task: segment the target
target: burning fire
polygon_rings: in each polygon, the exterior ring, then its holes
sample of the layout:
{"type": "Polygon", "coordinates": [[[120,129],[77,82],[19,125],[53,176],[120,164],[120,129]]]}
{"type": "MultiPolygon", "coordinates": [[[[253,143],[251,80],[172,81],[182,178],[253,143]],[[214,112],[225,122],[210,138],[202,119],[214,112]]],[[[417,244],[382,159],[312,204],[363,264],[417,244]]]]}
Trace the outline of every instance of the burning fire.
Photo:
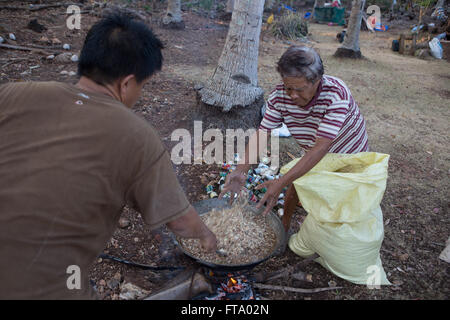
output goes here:
{"type": "Polygon", "coordinates": [[[237,282],[234,278],[230,277],[229,282],[228,280],[228,285],[227,285],[229,288],[234,286],[238,283],[237,282]]]}
{"type": "Polygon", "coordinates": [[[217,290],[217,294],[213,297],[208,299],[215,300],[234,300],[238,299],[245,300],[254,300],[255,298],[252,289],[245,276],[239,276],[239,277],[228,274],[228,278],[226,282],[221,283],[219,288],[217,290]]]}

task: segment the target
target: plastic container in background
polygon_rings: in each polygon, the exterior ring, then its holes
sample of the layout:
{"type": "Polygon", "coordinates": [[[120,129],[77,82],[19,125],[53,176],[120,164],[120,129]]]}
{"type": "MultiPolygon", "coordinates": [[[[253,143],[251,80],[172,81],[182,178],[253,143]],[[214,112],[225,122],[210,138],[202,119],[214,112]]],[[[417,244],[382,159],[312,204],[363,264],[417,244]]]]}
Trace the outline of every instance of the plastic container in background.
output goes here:
{"type": "Polygon", "coordinates": [[[432,56],[438,59],[442,59],[443,55],[443,48],[441,44],[440,43],[439,39],[435,37],[429,43],[429,45],[432,56]]]}
{"type": "Polygon", "coordinates": [[[392,49],[394,52],[398,52],[399,50],[399,41],[397,40],[393,40],[392,43],[392,49]]]}

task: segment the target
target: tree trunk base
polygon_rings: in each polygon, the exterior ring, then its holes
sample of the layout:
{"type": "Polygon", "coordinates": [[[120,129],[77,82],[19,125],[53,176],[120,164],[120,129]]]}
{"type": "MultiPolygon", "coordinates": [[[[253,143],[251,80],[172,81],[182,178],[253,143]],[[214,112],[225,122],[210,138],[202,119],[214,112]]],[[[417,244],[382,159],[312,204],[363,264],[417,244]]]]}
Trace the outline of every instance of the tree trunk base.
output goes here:
{"type": "Polygon", "coordinates": [[[194,112],[194,120],[198,120],[203,122],[203,128],[207,129],[212,128],[221,130],[225,133],[225,129],[241,129],[245,130],[253,128],[253,129],[257,129],[262,119],[261,108],[264,103],[264,97],[262,96],[256,100],[251,105],[245,106],[234,106],[230,111],[224,112],[222,108],[204,103],[201,98],[201,95],[197,89],[197,104],[194,112]]]}
{"type": "Polygon", "coordinates": [[[334,55],[334,57],[341,58],[346,58],[359,59],[363,58],[361,51],[355,51],[350,49],[344,48],[338,48],[334,55]]]}
{"type": "Polygon", "coordinates": [[[162,19],[161,26],[167,29],[175,29],[180,30],[185,28],[185,24],[183,20],[175,19],[174,20],[173,16],[167,15],[162,19]]]}
{"type": "Polygon", "coordinates": [[[162,27],[166,28],[167,29],[172,29],[181,30],[185,28],[185,24],[184,21],[179,22],[173,21],[169,21],[171,22],[163,22],[161,23],[162,27]]]}
{"type": "Polygon", "coordinates": [[[253,105],[254,103],[258,103],[263,99],[264,91],[259,87],[252,85],[248,77],[242,74],[237,74],[232,76],[231,79],[224,79],[222,73],[215,73],[215,79],[211,79],[207,82],[206,86],[196,90],[203,103],[221,108],[223,112],[228,112],[236,107],[245,107],[253,105]]]}
{"type": "Polygon", "coordinates": [[[219,12],[218,17],[219,19],[223,21],[230,22],[232,17],[232,12],[219,12]]]}

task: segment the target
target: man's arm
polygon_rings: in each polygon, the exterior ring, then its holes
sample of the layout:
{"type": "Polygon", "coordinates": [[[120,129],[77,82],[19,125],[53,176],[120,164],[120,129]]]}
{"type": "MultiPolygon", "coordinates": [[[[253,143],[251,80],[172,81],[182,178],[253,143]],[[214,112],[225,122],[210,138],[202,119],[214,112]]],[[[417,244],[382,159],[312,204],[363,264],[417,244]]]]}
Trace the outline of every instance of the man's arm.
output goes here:
{"type": "Polygon", "coordinates": [[[201,244],[207,251],[212,251],[217,249],[217,242],[216,237],[208,228],[201,219],[194,207],[190,206],[190,207],[187,213],[166,224],[169,229],[175,234],[181,237],[188,238],[196,238],[200,239],[201,244]]]}

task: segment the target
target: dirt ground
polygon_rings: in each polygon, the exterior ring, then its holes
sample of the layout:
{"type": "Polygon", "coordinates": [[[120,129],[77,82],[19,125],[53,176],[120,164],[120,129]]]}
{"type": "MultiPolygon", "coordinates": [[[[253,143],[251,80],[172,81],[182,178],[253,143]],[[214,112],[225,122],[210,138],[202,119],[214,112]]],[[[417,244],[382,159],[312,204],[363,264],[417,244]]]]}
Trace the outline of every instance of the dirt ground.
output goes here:
{"type": "MultiPolygon", "coordinates": [[[[385,235],[380,254],[383,266],[392,285],[370,290],[366,286],[352,284],[335,276],[316,263],[304,265],[303,271],[313,275],[313,283],[301,282],[280,278],[272,284],[307,288],[326,287],[334,283],[342,289],[310,294],[260,290],[257,294],[267,299],[281,300],[400,299],[450,299],[449,265],[438,258],[450,234],[449,221],[449,177],[450,173],[449,150],[450,63],[442,60],[423,60],[410,56],[404,56],[391,51],[391,43],[406,26],[395,25],[386,32],[375,33],[361,32],[360,39],[363,60],[340,60],[332,56],[339,46],[335,36],[343,27],[309,24],[310,44],[318,49],[324,62],[326,73],[343,79],[351,90],[366,120],[371,151],[390,154],[387,188],[381,205],[385,224],[385,235]]],[[[190,111],[196,104],[194,85],[206,81],[215,68],[227,34],[227,22],[190,11],[184,12],[183,16],[186,26],[185,30],[167,30],[160,27],[159,22],[163,7],[146,13],[141,6],[152,28],[165,44],[163,69],[145,86],[143,95],[135,107],[135,112],[157,128],[163,141],[169,150],[175,143],[169,140],[174,129],[181,128],[192,130],[193,120],[190,111]]],[[[168,231],[164,227],[153,231],[146,227],[139,213],[125,207],[122,217],[131,221],[127,228],[118,227],[111,240],[105,247],[104,253],[136,262],[156,266],[193,266],[192,261],[182,254],[171,241],[168,231]]],[[[71,53],[79,53],[88,28],[99,18],[91,14],[82,14],[81,30],[67,30],[65,22],[66,17],[64,8],[53,8],[35,12],[0,10],[0,35],[4,37],[13,32],[17,39],[7,43],[19,45],[48,45],[39,41],[43,35],[49,39],[57,38],[63,43],[71,43],[71,53]],[[48,28],[40,34],[26,28],[28,22],[34,18],[48,28]]],[[[76,62],[61,63],[46,59],[47,53],[21,51],[0,49],[0,83],[11,81],[45,81],[52,80],[75,83],[78,79],[60,71],[76,71],[76,62]]],[[[99,290],[100,299],[119,299],[119,286],[121,282],[130,282],[151,292],[160,288],[175,275],[175,271],[149,271],[99,258],[90,271],[92,281],[99,290]]],[[[259,82],[267,95],[280,80],[275,70],[275,63],[288,46],[301,42],[276,39],[264,32],[260,43],[259,82]]],[[[173,166],[190,201],[195,202],[206,198],[205,186],[201,182],[202,175],[220,173],[217,165],[181,165],[173,166]]],[[[257,266],[254,270],[269,272],[298,263],[303,260],[287,248],[284,253],[257,266]]],[[[298,154],[298,147],[291,138],[283,138],[281,142],[282,165],[290,160],[286,152],[298,154]]],[[[291,233],[298,231],[307,212],[299,207],[292,220],[291,233]]]]}

